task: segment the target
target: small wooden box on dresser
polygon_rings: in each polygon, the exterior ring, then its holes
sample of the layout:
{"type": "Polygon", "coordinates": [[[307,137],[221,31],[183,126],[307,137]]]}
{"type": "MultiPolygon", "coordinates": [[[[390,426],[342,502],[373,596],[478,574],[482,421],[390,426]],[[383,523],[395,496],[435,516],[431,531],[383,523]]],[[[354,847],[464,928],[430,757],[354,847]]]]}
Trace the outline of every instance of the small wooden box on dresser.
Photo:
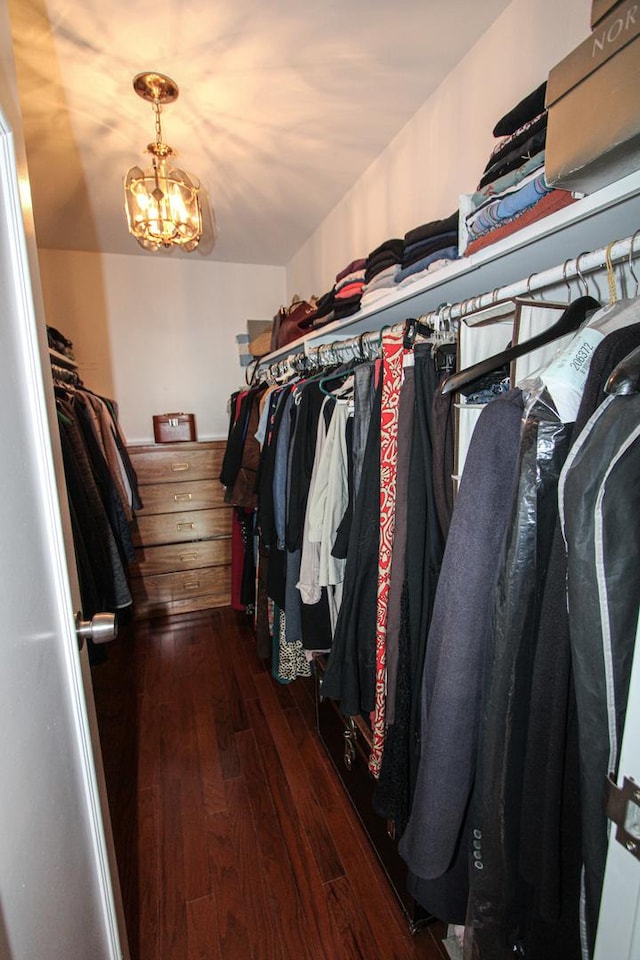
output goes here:
{"type": "Polygon", "coordinates": [[[223,501],[224,491],[219,478],[225,446],[224,441],[210,441],[141,445],[128,448],[138,479],[142,509],[135,512],[133,539],[136,550],[136,562],[130,568],[135,620],[191,612],[229,604],[231,595],[231,507],[223,501]]]}

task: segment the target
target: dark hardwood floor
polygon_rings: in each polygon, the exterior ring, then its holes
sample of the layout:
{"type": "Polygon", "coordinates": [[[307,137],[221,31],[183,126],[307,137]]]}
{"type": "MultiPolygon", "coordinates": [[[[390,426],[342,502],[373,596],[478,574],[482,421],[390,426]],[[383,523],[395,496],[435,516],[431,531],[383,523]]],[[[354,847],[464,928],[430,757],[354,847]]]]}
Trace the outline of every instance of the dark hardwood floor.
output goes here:
{"type": "Polygon", "coordinates": [[[108,661],[92,668],[112,819],[132,960],[409,960],[443,960],[447,955],[440,942],[445,933],[441,923],[424,928],[414,937],[315,732],[313,686],[309,680],[279,686],[256,655],[252,633],[244,616],[226,608],[174,620],[154,621],[125,629],[110,648],[108,661]]]}

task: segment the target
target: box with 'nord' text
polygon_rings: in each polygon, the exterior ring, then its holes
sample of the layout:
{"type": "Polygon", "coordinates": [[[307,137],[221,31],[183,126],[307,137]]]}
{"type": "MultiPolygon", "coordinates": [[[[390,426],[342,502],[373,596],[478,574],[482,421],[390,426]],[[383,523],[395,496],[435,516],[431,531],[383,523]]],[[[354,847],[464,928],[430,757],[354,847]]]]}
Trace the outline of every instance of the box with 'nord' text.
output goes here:
{"type": "Polygon", "coordinates": [[[609,14],[597,24],[590,37],[550,71],[548,78],[546,104],[549,112],[546,147],[545,172],[550,185],[576,191],[590,193],[635,171],[640,168],[640,0],[626,0],[615,5],[609,14]]]}

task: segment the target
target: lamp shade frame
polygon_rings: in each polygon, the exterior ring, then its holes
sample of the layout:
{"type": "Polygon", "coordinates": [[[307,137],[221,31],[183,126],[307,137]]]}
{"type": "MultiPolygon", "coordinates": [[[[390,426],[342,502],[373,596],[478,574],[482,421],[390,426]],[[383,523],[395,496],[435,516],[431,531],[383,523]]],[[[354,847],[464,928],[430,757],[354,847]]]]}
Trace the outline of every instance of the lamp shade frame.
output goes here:
{"type": "Polygon", "coordinates": [[[160,121],[160,104],[175,100],[179,94],[176,82],[161,74],[138,74],[133,80],[136,93],[153,104],[156,121],[156,141],[147,145],[147,151],[152,157],[152,165],[144,170],[137,166],[130,168],[124,180],[125,206],[129,231],[144,249],[151,251],[178,246],[188,252],[196,248],[202,235],[203,221],[199,195],[200,185],[198,179],[172,165],[173,149],[163,142],[160,121]]]}
{"type": "Polygon", "coordinates": [[[156,250],[177,245],[188,251],[195,249],[202,235],[203,222],[198,192],[199,182],[180,169],[169,167],[163,161],[143,171],[138,165],[131,168],[125,178],[125,208],[130,232],[144,249],[156,250]]]}

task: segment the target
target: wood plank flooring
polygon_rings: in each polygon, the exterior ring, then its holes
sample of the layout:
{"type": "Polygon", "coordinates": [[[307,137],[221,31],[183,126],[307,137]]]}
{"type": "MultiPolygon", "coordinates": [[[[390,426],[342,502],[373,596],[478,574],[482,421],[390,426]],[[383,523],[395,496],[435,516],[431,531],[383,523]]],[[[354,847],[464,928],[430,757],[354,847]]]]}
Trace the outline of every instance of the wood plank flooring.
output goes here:
{"type": "Polygon", "coordinates": [[[93,668],[96,703],[132,960],[420,960],[445,960],[443,924],[433,924],[414,937],[316,734],[312,682],[300,680],[284,687],[272,680],[267,665],[257,658],[252,632],[245,617],[225,607],[172,620],[152,621],[127,628],[110,648],[108,661],[93,668]]]}

